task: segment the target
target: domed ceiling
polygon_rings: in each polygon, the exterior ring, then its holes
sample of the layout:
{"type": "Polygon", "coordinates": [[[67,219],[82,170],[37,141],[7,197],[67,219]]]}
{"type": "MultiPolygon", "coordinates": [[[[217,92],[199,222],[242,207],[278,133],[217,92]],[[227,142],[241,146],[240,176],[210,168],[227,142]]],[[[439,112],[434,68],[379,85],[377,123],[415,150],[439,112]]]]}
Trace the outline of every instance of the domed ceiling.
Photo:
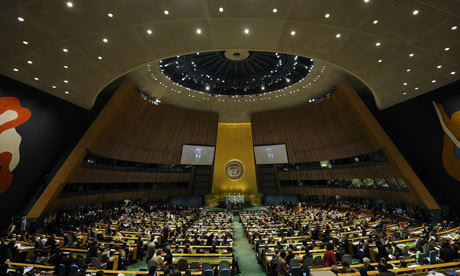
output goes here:
{"type": "MultiPolygon", "coordinates": [[[[111,82],[123,76],[132,78],[140,89],[164,103],[202,110],[219,111],[224,121],[244,121],[250,112],[294,106],[328,93],[339,81],[349,79],[357,80],[354,85],[364,85],[373,93],[378,108],[386,108],[458,80],[460,53],[460,2],[456,0],[308,0],[234,0],[230,1],[214,0],[97,0],[17,0],[0,2],[0,33],[3,38],[0,43],[0,73],[88,109],[92,107],[99,92],[111,82]],[[246,90],[220,91],[219,83],[211,83],[211,75],[232,68],[224,58],[242,58],[240,65],[262,52],[300,57],[306,61],[313,59],[313,70],[304,76],[305,71],[292,72],[292,80],[284,74],[278,75],[281,82],[270,84],[259,75],[252,83],[246,79],[246,90]],[[198,53],[220,58],[221,63],[214,63],[214,67],[200,60],[208,70],[209,79],[199,87],[177,79],[179,72],[162,72],[158,62],[198,53]],[[256,93],[263,85],[266,93],[256,93]]],[[[250,67],[245,65],[232,74],[251,72],[250,67]]],[[[253,68],[256,75],[262,70],[253,68]]]]}

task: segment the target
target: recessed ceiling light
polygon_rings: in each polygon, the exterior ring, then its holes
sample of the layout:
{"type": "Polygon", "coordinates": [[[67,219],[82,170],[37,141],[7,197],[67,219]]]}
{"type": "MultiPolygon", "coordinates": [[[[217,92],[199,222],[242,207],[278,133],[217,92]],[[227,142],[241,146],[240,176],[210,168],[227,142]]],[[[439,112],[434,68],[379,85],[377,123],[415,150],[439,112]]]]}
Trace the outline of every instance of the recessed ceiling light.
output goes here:
{"type": "Polygon", "coordinates": [[[202,32],[200,28],[197,28],[196,31],[197,34],[201,34],[201,32],[202,32]]]}
{"type": "Polygon", "coordinates": [[[436,83],[436,80],[432,80],[432,83],[436,83]]]}
{"type": "Polygon", "coordinates": [[[414,55],[414,53],[410,53],[409,56],[409,57],[413,57],[414,55]]]}
{"type": "Polygon", "coordinates": [[[63,92],[66,94],[69,94],[69,92],[67,91],[63,92]]]}
{"type": "Polygon", "coordinates": [[[244,31],[245,34],[249,34],[249,29],[247,28],[245,28],[244,31]]]}
{"type": "Polygon", "coordinates": [[[374,20],[373,23],[373,24],[377,24],[378,22],[378,20],[374,20]]]}
{"type": "Polygon", "coordinates": [[[417,87],[415,87],[415,90],[419,90],[419,88],[417,87]]]}
{"type": "Polygon", "coordinates": [[[339,32],[337,35],[336,33],[336,38],[340,38],[341,36],[341,34],[339,32]]]}
{"type": "Polygon", "coordinates": [[[26,40],[22,41],[22,42],[24,45],[28,45],[29,44],[28,41],[24,41],[26,40]]]}
{"type": "Polygon", "coordinates": [[[210,86],[208,85],[204,88],[208,91],[210,90],[210,86]]]}
{"type": "Polygon", "coordinates": [[[66,65],[62,66],[66,69],[70,68],[66,65]]]}
{"type": "Polygon", "coordinates": [[[113,14],[112,13],[108,13],[107,16],[111,18],[113,17],[113,14]]]}
{"type": "Polygon", "coordinates": [[[167,15],[169,14],[169,11],[168,10],[164,10],[164,14],[167,15]]]}
{"type": "Polygon", "coordinates": [[[100,60],[102,60],[102,57],[100,56],[96,57],[100,60]]]}
{"type": "Polygon", "coordinates": [[[439,69],[442,68],[442,65],[439,65],[435,68],[439,69]]]}
{"type": "Polygon", "coordinates": [[[404,91],[403,95],[407,95],[406,91],[405,93],[404,91]]]}
{"type": "Polygon", "coordinates": [[[13,71],[18,72],[19,70],[20,69],[14,68],[13,67],[13,71]]]}
{"type": "Polygon", "coordinates": [[[54,85],[51,86],[53,87],[51,88],[56,89],[56,86],[54,85]]]}
{"type": "Polygon", "coordinates": [[[456,73],[457,72],[453,71],[449,73],[452,75],[455,75],[456,73]]]}
{"type": "Polygon", "coordinates": [[[380,63],[384,60],[380,59],[379,58],[378,63],[380,63]]]}
{"type": "Polygon", "coordinates": [[[456,30],[457,28],[457,26],[453,26],[452,25],[451,30],[456,30]]]}
{"type": "Polygon", "coordinates": [[[327,12],[325,15],[325,18],[329,18],[330,16],[329,12],[328,14],[327,12]]]}
{"type": "Polygon", "coordinates": [[[66,53],[68,52],[68,49],[64,48],[61,50],[66,53]]]}
{"type": "Polygon", "coordinates": [[[382,44],[379,42],[377,42],[376,45],[378,47],[382,44]]]}
{"type": "Polygon", "coordinates": [[[370,1],[368,0],[364,0],[365,3],[368,3],[370,1]]]}
{"type": "Polygon", "coordinates": [[[224,8],[223,7],[219,7],[218,11],[219,9],[219,12],[223,12],[224,10],[224,8]]]}
{"type": "Polygon", "coordinates": [[[38,81],[40,79],[38,77],[34,77],[34,80],[38,81]]]}
{"type": "Polygon", "coordinates": [[[271,11],[273,11],[273,13],[277,13],[279,11],[275,8],[271,11]]]}
{"type": "Polygon", "coordinates": [[[107,43],[108,41],[108,39],[106,38],[104,38],[102,39],[103,43],[107,43]]]}
{"type": "Polygon", "coordinates": [[[68,80],[63,80],[65,81],[63,82],[67,84],[68,82],[68,80]]]}
{"type": "Polygon", "coordinates": [[[405,72],[410,72],[412,70],[409,68],[405,70],[407,71],[405,72]]]}
{"type": "Polygon", "coordinates": [[[449,51],[450,49],[451,48],[447,47],[443,50],[445,51],[449,51]]]}
{"type": "Polygon", "coordinates": [[[292,35],[290,36],[294,36],[296,33],[296,31],[292,30],[290,34],[292,35]]]}
{"type": "Polygon", "coordinates": [[[406,86],[407,86],[407,82],[404,82],[403,85],[406,86]]]}
{"type": "Polygon", "coordinates": [[[17,17],[17,20],[21,22],[24,22],[24,18],[20,17],[17,17]]]}
{"type": "Polygon", "coordinates": [[[151,35],[152,34],[152,30],[151,29],[147,29],[147,31],[146,31],[148,35],[151,35]]]}
{"type": "Polygon", "coordinates": [[[419,14],[419,10],[415,10],[411,13],[414,15],[418,15],[419,14]]]}
{"type": "Polygon", "coordinates": [[[32,64],[33,62],[30,60],[27,61],[28,64],[32,64]]]}
{"type": "Polygon", "coordinates": [[[67,7],[73,7],[73,3],[69,1],[66,3],[67,7]]]}

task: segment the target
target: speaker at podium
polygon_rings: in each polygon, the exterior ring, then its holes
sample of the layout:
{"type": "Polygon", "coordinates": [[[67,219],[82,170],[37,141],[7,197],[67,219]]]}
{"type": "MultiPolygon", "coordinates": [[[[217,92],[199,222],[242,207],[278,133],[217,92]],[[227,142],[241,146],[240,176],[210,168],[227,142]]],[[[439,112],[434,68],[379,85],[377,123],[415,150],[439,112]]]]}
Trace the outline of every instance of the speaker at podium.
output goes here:
{"type": "Polygon", "coordinates": [[[239,210],[243,210],[244,202],[244,195],[234,193],[233,195],[229,194],[226,197],[226,203],[227,211],[235,210],[235,209],[239,210]]]}

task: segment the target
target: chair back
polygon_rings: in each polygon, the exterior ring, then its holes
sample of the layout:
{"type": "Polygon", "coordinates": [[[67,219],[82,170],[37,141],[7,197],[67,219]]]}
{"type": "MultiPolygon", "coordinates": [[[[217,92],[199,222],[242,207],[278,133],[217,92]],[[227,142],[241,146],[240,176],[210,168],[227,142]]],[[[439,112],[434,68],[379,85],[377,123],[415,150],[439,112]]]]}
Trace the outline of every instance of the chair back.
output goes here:
{"type": "Polygon", "coordinates": [[[342,256],[342,265],[345,261],[346,262],[350,265],[352,265],[352,258],[350,254],[346,254],[342,256]]]}
{"type": "Polygon", "coordinates": [[[403,254],[406,258],[409,254],[409,246],[404,246],[402,252],[403,250],[403,254]]]}
{"type": "Polygon", "coordinates": [[[291,267],[290,270],[290,275],[293,276],[302,276],[302,273],[300,267],[291,267]]]}
{"type": "Polygon", "coordinates": [[[427,254],[433,249],[431,244],[427,243],[423,245],[423,253],[427,253],[427,254]]]}
{"type": "Polygon", "coordinates": [[[225,269],[229,269],[230,267],[230,263],[227,261],[224,260],[219,263],[219,268],[220,270],[225,269]]]}
{"type": "Polygon", "coordinates": [[[313,266],[316,267],[322,267],[324,266],[322,258],[322,256],[316,256],[313,260],[313,266]]]}
{"type": "Polygon", "coordinates": [[[202,266],[202,275],[205,276],[213,276],[214,274],[214,272],[212,268],[212,265],[208,263],[203,263],[202,266]]]}
{"type": "Polygon", "coordinates": [[[179,269],[181,271],[186,271],[188,268],[188,261],[185,259],[179,259],[177,265],[177,269],[179,269]]]}
{"type": "Polygon", "coordinates": [[[84,259],[82,258],[78,258],[77,256],[76,262],[77,266],[81,269],[87,268],[86,267],[86,263],[84,259]]]}
{"type": "Polygon", "coordinates": [[[59,264],[58,272],[58,276],[65,276],[66,272],[65,269],[65,265],[63,264],[59,264]]]}
{"type": "Polygon", "coordinates": [[[436,250],[432,250],[431,252],[430,250],[429,257],[430,264],[436,264],[437,262],[437,257],[436,250]]]}
{"type": "Polygon", "coordinates": [[[229,268],[223,268],[225,269],[220,269],[219,272],[219,276],[231,276],[231,272],[229,268]]]}
{"type": "Polygon", "coordinates": [[[71,276],[75,273],[78,272],[78,266],[74,264],[72,264],[70,268],[70,274],[71,276]]]}
{"type": "Polygon", "coordinates": [[[294,258],[290,260],[289,263],[289,267],[300,267],[300,265],[299,260],[298,260],[294,258]]]}
{"type": "Polygon", "coordinates": [[[313,258],[309,257],[305,257],[302,262],[302,264],[304,268],[308,268],[313,266],[313,258]]]}
{"type": "Polygon", "coordinates": [[[91,257],[91,266],[96,268],[97,269],[101,268],[102,264],[99,258],[95,257],[91,257]]]}
{"type": "Polygon", "coordinates": [[[192,262],[190,265],[190,269],[197,270],[201,269],[200,268],[200,263],[196,262],[192,262]]]}
{"type": "Polygon", "coordinates": [[[158,264],[157,262],[153,260],[149,260],[148,262],[147,260],[147,266],[149,270],[151,267],[155,267],[158,268],[158,264]]]}

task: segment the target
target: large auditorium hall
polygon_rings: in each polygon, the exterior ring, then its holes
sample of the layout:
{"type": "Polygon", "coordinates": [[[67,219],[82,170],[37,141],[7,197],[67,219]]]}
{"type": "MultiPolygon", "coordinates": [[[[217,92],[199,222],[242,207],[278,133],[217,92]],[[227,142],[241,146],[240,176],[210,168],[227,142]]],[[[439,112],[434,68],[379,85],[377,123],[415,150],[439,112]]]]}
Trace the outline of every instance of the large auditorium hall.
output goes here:
{"type": "Polygon", "coordinates": [[[0,9],[0,135],[0,276],[44,275],[73,276],[179,276],[183,275],[222,276],[369,276],[373,275],[454,276],[460,273],[460,21],[460,0],[1,0],[0,9]]]}

